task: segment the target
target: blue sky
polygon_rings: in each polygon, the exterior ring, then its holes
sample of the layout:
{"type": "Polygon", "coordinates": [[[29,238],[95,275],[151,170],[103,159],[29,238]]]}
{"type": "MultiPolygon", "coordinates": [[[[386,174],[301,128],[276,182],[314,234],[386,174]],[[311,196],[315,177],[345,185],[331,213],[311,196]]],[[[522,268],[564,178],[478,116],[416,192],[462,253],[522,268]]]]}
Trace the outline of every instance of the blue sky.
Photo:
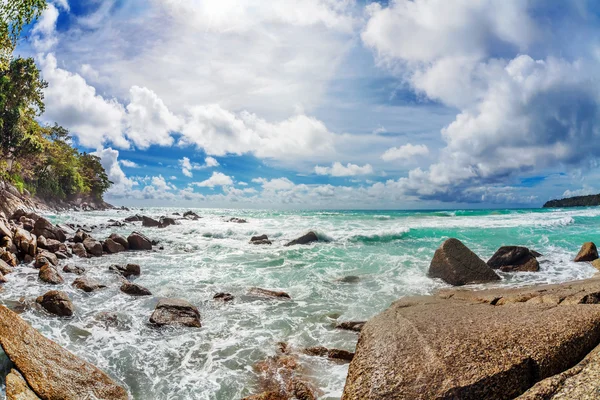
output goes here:
{"type": "Polygon", "coordinates": [[[598,5],[594,1],[490,0],[402,0],[375,2],[351,0],[282,0],[274,3],[260,0],[102,0],[53,0],[40,20],[26,31],[18,52],[35,58],[49,84],[43,121],[68,127],[82,150],[99,154],[114,184],[106,198],[115,204],[279,208],[424,208],[535,207],[552,198],[600,192],[598,188],[600,32],[598,5]]]}

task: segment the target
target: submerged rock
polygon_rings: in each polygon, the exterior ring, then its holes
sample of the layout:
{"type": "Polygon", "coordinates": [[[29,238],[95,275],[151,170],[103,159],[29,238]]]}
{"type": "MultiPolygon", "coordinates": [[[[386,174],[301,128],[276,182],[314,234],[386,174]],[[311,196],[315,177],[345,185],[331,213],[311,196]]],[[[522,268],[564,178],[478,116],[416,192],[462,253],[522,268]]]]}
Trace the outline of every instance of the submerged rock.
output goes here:
{"type": "Polygon", "coordinates": [[[92,278],[85,277],[81,277],[74,280],[72,286],[85,292],[91,292],[106,288],[106,285],[104,285],[92,278]]]}
{"type": "Polygon", "coordinates": [[[60,284],[64,283],[64,279],[55,268],[48,263],[46,263],[40,268],[38,276],[41,281],[51,284],[60,284]]]}
{"type": "Polygon", "coordinates": [[[276,291],[254,287],[248,291],[249,296],[250,295],[262,297],[266,297],[282,299],[291,299],[290,295],[285,292],[281,291],[276,291]]]}
{"type": "Polygon", "coordinates": [[[128,264],[124,266],[122,265],[113,265],[109,267],[109,270],[117,273],[121,275],[126,278],[128,278],[132,276],[139,276],[141,273],[141,268],[139,265],[135,264],[128,264]]]}
{"type": "Polygon", "coordinates": [[[220,292],[220,293],[215,294],[213,297],[213,299],[218,300],[220,300],[224,302],[232,301],[234,300],[234,296],[229,293],[220,292]]]}
{"type": "Polygon", "coordinates": [[[260,245],[266,244],[267,245],[271,245],[272,243],[269,239],[267,235],[263,234],[263,235],[251,237],[250,242],[251,244],[260,245]]]}
{"type": "Polygon", "coordinates": [[[315,346],[313,347],[305,348],[303,351],[305,354],[313,356],[328,357],[328,358],[336,360],[350,361],[354,358],[354,353],[345,350],[337,349],[329,349],[323,346],[315,346]]]}
{"type": "Polygon", "coordinates": [[[428,276],[432,278],[439,278],[448,283],[455,286],[478,283],[485,283],[500,280],[501,278],[482,260],[462,243],[457,239],[452,238],[445,241],[436,251],[429,267],[428,276]]]}
{"type": "Polygon", "coordinates": [[[192,211],[186,211],[183,215],[184,218],[191,220],[197,220],[201,218],[201,217],[194,212],[192,211]]]}
{"type": "Polygon", "coordinates": [[[319,240],[318,236],[313,232],[311,231],[306,234],[296,239],[291,241],[283,246],[303,245],[309,244],[314,242],[318,242],[319,240]]]}
{"type": "Polygon", "coordinates": [[[155,309],[150,318],[150,322],[158,326],[171,325],[179,325],[189,327],[201,327],[200,316],[198,309],[185,300],[177,299],[161,299],[155,309]]]}
{"type": "Polygon", "coordinates": [[[167,227],[171,225],[175,225],[177,224],[175,220],[175,219],[168,217],[161,217],[159,221],[159,228],[163,228],[167,227]]]}
{"type": "Polygon", "coordinates": [[[599,258],[598,253],[596,246],[593,242],[584,243],[574,260],[576,262],[594,261],[599,258]]]}
{"type": "Polygon", "coordinates": [[[241,218],[233,217],[228,220],[228,222],[239,223],[247,223],[247,220],[241,218]]]}
{"type": "Polygon", "coordinates": [[[121,285],[120,289],[122,292],[132,296],[145,296],[152,295],[152,293],[146,288],[140,285],[132,283],[126,282],[125,282],[121,285]]]}
{"type": "MultiPolygon", "coordinates": [[[[89,399],[124,400],[128,399],[127,391],[116,383],[103,372],[96,367],[66,350],[54,342],[44,337],[16,314],[5,307],[0,305],[0,344],[6,354],[23,376],[28,385],[37,396],[43,399],[55,399],[74,400],[89,399]]],[[[11,382],[11,387],[15,387],[11,382]]]]}
{"type": "Polygon", "coordinates": [[[42,306],[47,312],[60,316],[72,316],[74,309],[73,305],[66,293],[60,291],[52,290],[41,296],[36,299],[36,302],[42,306]]]}
{"type": "Polygon", "coordinates": [[[503,246],[497,250],[487,263],[492,269],[499,269],[504,272],[534,272],[539,271],[539,263],[533,253],[528,248],[519,246],[503,246]]]}
{"type": "Polygon", "coordinates": [[[338,280],[339,282],[346,283],[356,283],[360,282],[360,277],[356,276],[346,276],[338,280]]]}
{"type": "Polygon", "coordinates": [[[127,239],[129,246],[129,250],[152,250],[152,242],[146,236],[142,234],[137,232],[133,232],[127,239]]]}

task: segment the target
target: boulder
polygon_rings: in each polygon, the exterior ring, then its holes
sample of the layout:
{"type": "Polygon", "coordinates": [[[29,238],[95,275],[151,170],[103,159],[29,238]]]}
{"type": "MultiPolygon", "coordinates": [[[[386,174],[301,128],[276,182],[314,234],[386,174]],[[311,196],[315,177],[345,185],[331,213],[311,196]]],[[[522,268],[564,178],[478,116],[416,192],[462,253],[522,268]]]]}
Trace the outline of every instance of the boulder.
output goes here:
{"type": "Polygon", "coordinates": [[[365,324],[366,324],[366,321],[346,321],[340,323],[335,326],[336,329],[347,330],[356,332],[360,332],[365,324]]]}
{"type": "Polygon", "coordinates": [[[201,327],[200,316],[198,309],[185,300],[177,299],[161,299],[158,303],[150,318],[150,322],[158,326],[171,325],[180,325],[190,327],[201,327]]]}
{"type": "Polygon", "coordinates": [[[81,258],[87,258],[89,257],[83,243],[75,243],[71,248],[74,255],[75,255],[81,258]]]}
{"type": "Polygon", "coordinates": [[[127,239],[129,246],[129,250],[152,250],[152,242],[146,236],[142,234],[137,232],[132,232],[127,239]]]}
{"type": "Polygon", "coordinates": [[[12,240],[13,234],[12,230],[8,227],[10,226],[8,222],[4,218],[0,218],[0,239],[4,237],[7,237],[12,240]]]}
{"type": "Polygon", "coordinates": [[[599,258],[598,253],[596,246],[593,242],[584,243],[574,260],[576,262],[580,262],[593,261],[599,258]]]}
{"type": "Polygon", "coordinates": [[[124,266],[122,265],[113,265],[109,267],[109,270],[117,273],[126,278],[128,278],[134,276],[139,276],[141,273],[141,268],[139,265],[135,264],[128,264],[124,266]]]}
{"type": "Polygon", "coordinates": [[[85,267],[67,265],[63,267],[63,272],[76,274],[77,275],[81,275],[85,273],[85,267]]]}
{"type": "Polygon", "coordinates": [[[102,284],[96,280],[88,277],[81,277],[74,280],[72,286],[87,293],[99,290],[107,286],[102,284]]]}
{"type": "Polygon", "coordinates": [[[286,292],[280,291],[274,291],[260,288],[256,287],[254,287],[249,290],[248,294],[253,296],[266,297],[282,299],[291,299],[291,297],[286,292]]]}
{"type": "Polygon", "coordinates": [[[126,217],[124,220],[127,222],[137,222],[142,221],[143,217],[140,215],[135,214],[137,215],[126,217]]]}
{"type": "Polygon", "coordinates": [[[201,217],[194,212],[192,211],[186,211],[183,215],[184,218],[191,220],[197,220],[201,218],[201,217]]]}
{"type": "Polygon", "coordinates": [[[52,239],[57,240],[60,242],[64,242],[66,239],[66,235],[62,230],[55,226],[48,220],[46,218],[40,217],[35,223],[33,229],[33,233],[37,236],[43,236],[47,239],[52,239]]]}
{"type": "Polygon", "coordinates": [[[29,255],[34,258],[37,253],[37,242],[36,237],[29,232],[21,228],[15,228],[13,235],[13,241],[17,248],[18,252],[21,256],[29,255]]]}
{"type": "Polygon", "coordinates": [[[109,237],[109,239],[110,239],[117,243],[121,245],[127,250],[129,249],[129,244],[126,238],[116,233],[112,233],[109,237]]]}
{"type": "Polygon", "coordinates": [[[0,259],[10,266],[12,267],[16,267],[18,263],[17,256],[9,251],[7,251],[0,249],[0,259]]]}
{"type": "Polygon", "coordinates": [[[159,221],[159,228],[164,228],[171,225],[176,225],[176,223],[175,219],[168,217],[161,217],[159,221]]]}
{"type": "Polygon", "coordinates": [[[118,385],[102,371],[86,361],[76,356],[52,341],[44,337],[16,314],[5,307],[0,305],[0,344],[7,356],[23,376],[28,385],[37,396],[43,399],[57,399],[72,400],[89,399],[124,400],[128,399],[128,393],[124,388],[118,385]]]}
{"type": "Polygon", "coordinates": [[[160,226],[160,222],[152,218],[145,216],[143,216],[142,219],[142,226],[147,227],[158,227],[160,226]]]}
{"type": "Polygon", "coordinates": [[[485,283],[500,280],[501,278],[482,260],[462,243],[457,239],[452,238],[445,241],[436,251],[429,267],[428,276],[432,278],[439,278],[448,283],[455,286],[478,283],[485,283]]]}
{"type": "Polygon", "coordinates": [[[24,229],[28,231],[34,233],[32,232],[34,229],[35,223],[36,222],[32,219],[24,216],[20,218],[19,221],[24,229]]]}
{"type": "Polygon", "coordinates": [[[106,253],[113,254],[121,252],[126,250],[124,246],[122,244],[118,243],[113,240],[109,238],[105,240],[103,244],[103,248],[106,253]]]}
{"type": "Polygon", "coordinates": [[[75,233],[76,233],[75,229],[72,228],[74,227],[64,224],[57,224],[56,227],[64,232],[67,237],[74,237],[75,233]]]}
{"type": "Polygon", "coordinates": [[[42,265],[39,271],[38,277],[42,281],[51,284],[60,284],[64,283],[64,279],[55,268],[48,263],[42,265]]]}
{"type": "Polygon", "coordinates": [[[39,268],[44,264],[44,261],[38,260],[41,258],[45,259],[49,263],[54,266],[58,266],[58,257],[54,254],[46,250],[38,250],[38,254],[36,255],[34,267],[39,268]]]}
{"type": "Polygon", "coordinates": [[[40,240],[43,236],[42,237],[38,237],[38,247],[41,248],[45,249],[53,253],[60,252],[66,253],[67,251],[67,246],[63,243],[59,242],[58,240],[52,239],[45,239],[44,243],[42,244],[40,240]]]}
{"type": "Polygon", "coordinates": [[[47,312],[60,316],[66,316],[68,317],[73,315],[74,308],[72,303],[66,293],[60,291],[52,290],[41,296],[36,299],[36,302],[42,306],[47,312]]]}
{"type": "Polygon", "coordinates": [[[9,400],[40,400],[40,399],[27,384],[22,375],[15,369],[11,369],[10,373],[6,377],[6,399],[9,400]]]}
{"type": "Polygon", "coordinates": [[[475,292],[463,290],[448,290],[436,296],[408,297],[395,302],[387,310],[368,321],[362,329],[354,358],[351,362],[342,400],[366,399],[512,399],[522,394],[537,382],[562,372],[576,364],[600,343],[600,278],[560,285],[547,285],[530,288],[503,289],[475,292]]]}
{"type": "Polygon", "coordinates": [[[120,289],[122,292],[132,296],[145,296],[152,295],[152,293],[146,288],[140,285],[128,282],[124,282],[121,286],[120,289]]]}
{"type": "Polygon", "coordinates": [[[268,238],[268,236],[264,234],[263,235],[251,237],[250,242],[251,244],[260,245],[264,244],[271,245],[272,243],[268,238]]]}
{"type": "Polygon", "coordinates": [[[351,275],[341,278],[337,280],[339,281],[337,282],[346,283],[352,283],[352,284],[360,282],[360,277],[351,275]]]}
{"type": "Polygon", "coordinates": [[[232,301],[234,300],[234,296],[229,293],[220,292],[220,293],[215,294],[213,297],[213,299],[218,300],[225,302],[232,301]]]}
{"type": "Polygon", "coordinates": [[[240,223],[247,223],[247,220],[241,218],[233,217],[234,218],[230,218],[227,222],[240,223]]]}
{"type": "Polygon", "coordinates": [[[594,267],[598,270],[600,270],[600,259],[595,259],[597,260],[592,261],[592,266],[594,267]]]}
{"type": "Polygon", "coordinates": [[[78,229],[76,233],[74,234],[73,241],[75,243],[83,243],[86,239],[91,238],[91,234],[90,236],[88,233],[81,229],[78,229]]]}
{"type": "Polygon", "coordinates": [[[87,238],[83,241],[83,245],[88,255],[98,257],[102,256],[103,252],[103,247],[101,243],[97,241],[90,237],[88,238],[87,238]]]}
{"type": "Polygon", "coordinates": [[[519,246],[503,246],[497,250],[495,254],[488,260],[487,265],[493,269],[499,269],[504,272],[534,272],[539,271],[539,263],[534,255],[528,248],[519,246]]]}
{"type": "Polygon", "coordinates": [[[55,253],[55,254],[58,260],[65,260],[71,257],[70,253],[61,251],[59,251],[55,253]]]}
{"type": "Polygon", "coordinates": [[[4,261],[0,259],[0,273],[4,275],[6,275],[12,273],[14,270],[14,268],[4,261]]]}
{"type": "Polygon", "coordinates": [[[269,392],[265,392],[258,394],[245,397],[241,400],[289,400],[288,396],[278,391],[267,391],[269,392]]]}
{"type": "Polygon", "coordinates": [[[296,239],[291,241],[283,246],[303,245],[309,244],[314,242],[318,242],[319,240],[318,236],[313,232],[312,231],[296,239]]]}

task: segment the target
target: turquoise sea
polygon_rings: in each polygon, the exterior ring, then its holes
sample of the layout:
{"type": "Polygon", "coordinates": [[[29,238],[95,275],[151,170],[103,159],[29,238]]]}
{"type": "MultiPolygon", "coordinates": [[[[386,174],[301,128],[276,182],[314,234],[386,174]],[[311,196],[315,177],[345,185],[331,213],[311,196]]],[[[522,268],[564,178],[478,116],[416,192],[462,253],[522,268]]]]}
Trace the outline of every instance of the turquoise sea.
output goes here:
{"type": "MultiPolygon", "coordinates": [[[[201,209],[194,210],[204,218],[197,221],[181,220],[180,224],[162,229],[141,227],[139,223],[117,228],[102,227],[110,219],[120,220],[135,213],[156,217],[186,210],[170,208],[154,208],[142,210],[76,213],[51,215],[53,222],[98,226],[91,235],[102,240],[114,231],[126,235],[135,230],[161,242],[155,251],[110,255],[92,259],[72,259],[67,262],[87,267],[88,275],[108,285],[107,289],[89,295],[69,286],[75,276],[65,274],[66,283],[57,287],[70,295],[77,307],[73,319],[51,318],[32,308],[21,315],[48,336],[106,371],[125,385],[135,399],[238,399],[257,391],[257,376],[252,365],[276,353],[276,342],[284,341],[297,348],[317,345],[354,350],[357,334],[333,329],[336,322],[368,319],[402,296],[430,293],[446,285],[425,276],[430,260],[440,243],[450,237],[459,238],[486,261],[501,245],[524,245],[541,253],[541,272],[502,274],[500,285],[519,285],[569,281],[593,276],[595,269],[588,264],[571,262],[583,242],[599,240],[600,208],[558,209],[419,211],[284,211],[201,209]],[[188,300],[200,309],[203,327],[199,329],[183,328],[156,329],[148,325],[148,319],[159,297],[176,297],[188,300]],[[108,265],[128,262],[139,263],[143,274],[135,281],[154,292],[151,298],[131,298],[119,292],[118,278],[108,272],[108,265]],[[246,296],[248,289],[255,286],[286,291],[292,297],[291,301],[262,300],[246,296]],[[284,247],[284,243],[305,233],[313,229],[322,241],[308,246],[284,247]],[[269,247],[248,244],[250,236],[266,233],[273,242],[269,247]],[[231,303],[224,304],[211,299],[216,292],[229,292],[237,298],[231,303]],[[117,326],[104,324],[97,315],[104,312],[117,313],[117,326]],[[357,284],[338,281],[348,275],[359,276],[357,284]],[[246,218],[247,224],[226,222],[229,217],[246,218]]],[[[316,357],[300,356],[304,376],[322,391],[321,399],[339,399],[343,389],[347,366],[316,357]]],[[[34,298],[55,287],[40,283],[35,268],[20,266],[0,292],[0,301],[11,306],[21,298],[34,298]]]]}

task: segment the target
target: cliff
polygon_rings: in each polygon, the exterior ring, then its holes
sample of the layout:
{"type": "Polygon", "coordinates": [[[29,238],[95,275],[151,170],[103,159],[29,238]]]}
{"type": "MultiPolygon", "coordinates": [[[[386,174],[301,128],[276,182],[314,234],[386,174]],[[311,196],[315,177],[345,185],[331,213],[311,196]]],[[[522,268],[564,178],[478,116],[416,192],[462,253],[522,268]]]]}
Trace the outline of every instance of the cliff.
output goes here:
{"type": "Polygon", "coordinates": [[[545,208],[551,208],[574,207],[579,207],[600,206],[600,194],[595,195],[579,196],[557,200],[551,200],[547,202],[542,206],[545,208]]]}

